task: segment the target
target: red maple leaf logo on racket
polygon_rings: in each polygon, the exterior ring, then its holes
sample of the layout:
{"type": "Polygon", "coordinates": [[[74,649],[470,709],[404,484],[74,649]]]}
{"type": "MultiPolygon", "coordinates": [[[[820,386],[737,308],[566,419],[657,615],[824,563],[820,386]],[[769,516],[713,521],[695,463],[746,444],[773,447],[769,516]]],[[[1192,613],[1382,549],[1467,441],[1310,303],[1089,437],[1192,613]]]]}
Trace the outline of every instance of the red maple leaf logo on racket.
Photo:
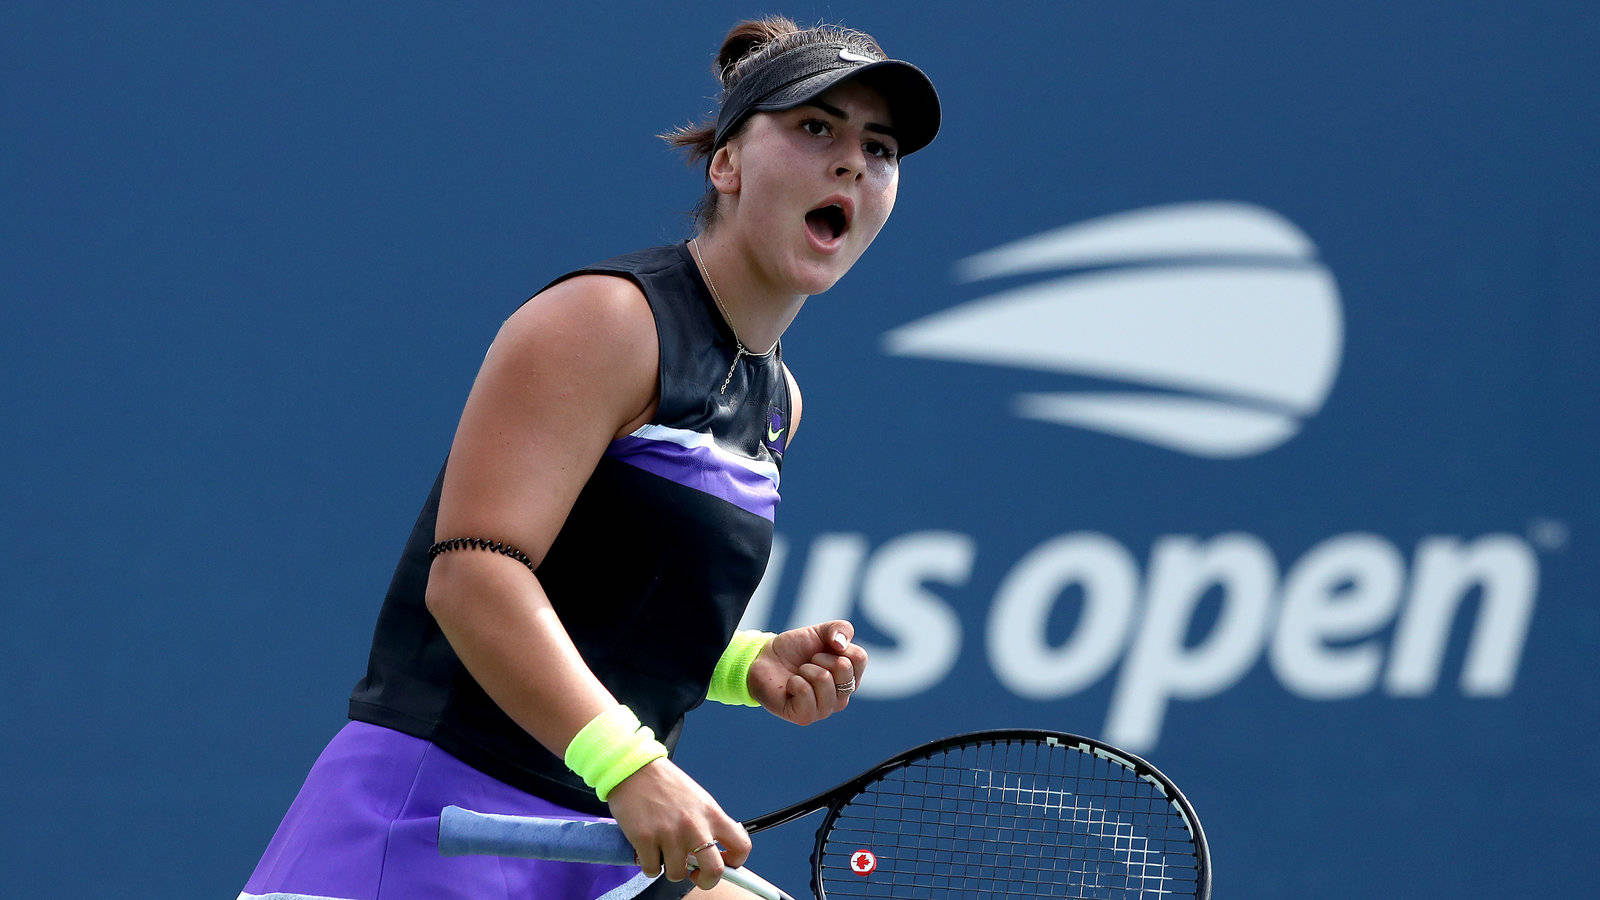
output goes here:
{"type": "Polygon", "coordinates": [[[852,871],[861,876],[865,876],[873,872],[877,866],[877,858],[871,851],[864,849],[859,849],[850,855],[850,867],[852,871]]]}

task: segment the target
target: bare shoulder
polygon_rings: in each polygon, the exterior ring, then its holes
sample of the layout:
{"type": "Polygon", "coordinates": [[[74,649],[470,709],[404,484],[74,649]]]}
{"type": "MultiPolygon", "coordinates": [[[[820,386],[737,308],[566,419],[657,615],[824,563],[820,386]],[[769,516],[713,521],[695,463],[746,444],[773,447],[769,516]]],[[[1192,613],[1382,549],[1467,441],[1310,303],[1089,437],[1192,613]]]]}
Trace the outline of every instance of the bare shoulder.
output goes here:
{"type": "Polygon", "coordinates": [[[504,323],[489,350],[465,405],[448,461],[437,526],[440,534],[488,534],[512,543],[538,561],[610,442],[655,409],[659,358],[654,319],[642,291],[630,280],[609,276],[578,276],[560,283],[531,298],[504,323]]]}
{"type": "Polygon", "coordinates": [[[790,400],[789,442],[792,442],[795,433],[798,429],[802,414],[803,405],[802,396],[796,379],[786,363],[782,366],[789,390],[790,400]]]}
{"type": "Polygon", "coordinates": [[[484,367],[509,367],[513,378],[555,386],[565,382],[598,391],[600,404],[593,412],[613,418],[619,408],[626,413],[614,425],[620,429],[654,405],[658,381],[659,349],[653,313],[639,286],[627,278],[605,275],[581,275],[559,282],[529,300],[504,323],[486,358],[484,367]]]}
{"type": "Polygon", "coordinates": [[[507,319],[495,341],[496,345],[531,345],[570,356],[592,357],[596,355],[633,358],[642,364],[635,368],[653,368],[657,356],[655,324],[651,310],[639,286],[627,278],[605,275],[580,275],[563,281],[535,295],[507,319]]]}

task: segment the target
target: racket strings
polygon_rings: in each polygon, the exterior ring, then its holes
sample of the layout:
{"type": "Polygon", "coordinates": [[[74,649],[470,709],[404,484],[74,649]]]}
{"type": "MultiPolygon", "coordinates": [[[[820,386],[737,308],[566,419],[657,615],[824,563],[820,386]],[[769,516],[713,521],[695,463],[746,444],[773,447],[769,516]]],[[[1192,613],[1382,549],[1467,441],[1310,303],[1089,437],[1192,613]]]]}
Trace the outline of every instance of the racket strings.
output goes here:
{"type": "Polygon", "coordinates": [[[818,876],[825,896],[904,899],[955,897],[1151,898],[1197,897],[1199,876],[1196,849],[1182,815],[1160,788],[1123,765],[1064,744],[1033,740],[955,746],[893,771],[861,792],[839,811],[823,844],[818,876]]]}

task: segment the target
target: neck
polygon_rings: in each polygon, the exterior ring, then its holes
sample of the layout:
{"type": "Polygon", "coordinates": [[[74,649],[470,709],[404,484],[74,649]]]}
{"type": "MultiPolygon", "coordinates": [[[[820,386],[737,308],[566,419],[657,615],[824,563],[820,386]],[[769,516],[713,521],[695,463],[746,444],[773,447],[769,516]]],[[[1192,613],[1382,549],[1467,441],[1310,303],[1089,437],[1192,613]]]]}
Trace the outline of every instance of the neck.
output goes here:
{"type": "Polygon", "coordinates": [[[796,294],[777,284],[758,264],[754,249],[731,235],[703,232],[694,238],[691,250],[696,251],[714,296],[719,299],[728,323],[741,343],[752,353],[763,354],[772,348],[798,313],[807,298],[805,294],[796,294]]]}

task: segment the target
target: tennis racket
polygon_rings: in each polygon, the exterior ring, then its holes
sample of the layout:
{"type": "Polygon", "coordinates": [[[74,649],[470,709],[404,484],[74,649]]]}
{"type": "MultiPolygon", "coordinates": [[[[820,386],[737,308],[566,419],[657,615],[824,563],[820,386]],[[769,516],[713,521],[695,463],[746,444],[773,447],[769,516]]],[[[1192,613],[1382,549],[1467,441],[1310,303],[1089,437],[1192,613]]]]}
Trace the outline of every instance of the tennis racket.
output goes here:
{"type": "MultiPolygon", "coordinates": [[[[1171,780],[1141,758],[1096,740],[1059,732],[1007,728],[949,737],[908,750],[819,795],[743,823],[751,834],[824,810],[812,853],[812,888],[818,900],[830,898],[1089,898],[1210,899],[1212,882],[1208,845],[1195,811],[1171,780]]],[[[554,829],[573,823],[529,824],[525,832],[510,836],[504,821],[520,817],[441,816],[440,852],[478,852],[558,858],[547,854],[554,829]]],[[[611,856],[583,861],[633,864],[633,849],[612,822],[585,827],[611,836],[611,856]]]]}

